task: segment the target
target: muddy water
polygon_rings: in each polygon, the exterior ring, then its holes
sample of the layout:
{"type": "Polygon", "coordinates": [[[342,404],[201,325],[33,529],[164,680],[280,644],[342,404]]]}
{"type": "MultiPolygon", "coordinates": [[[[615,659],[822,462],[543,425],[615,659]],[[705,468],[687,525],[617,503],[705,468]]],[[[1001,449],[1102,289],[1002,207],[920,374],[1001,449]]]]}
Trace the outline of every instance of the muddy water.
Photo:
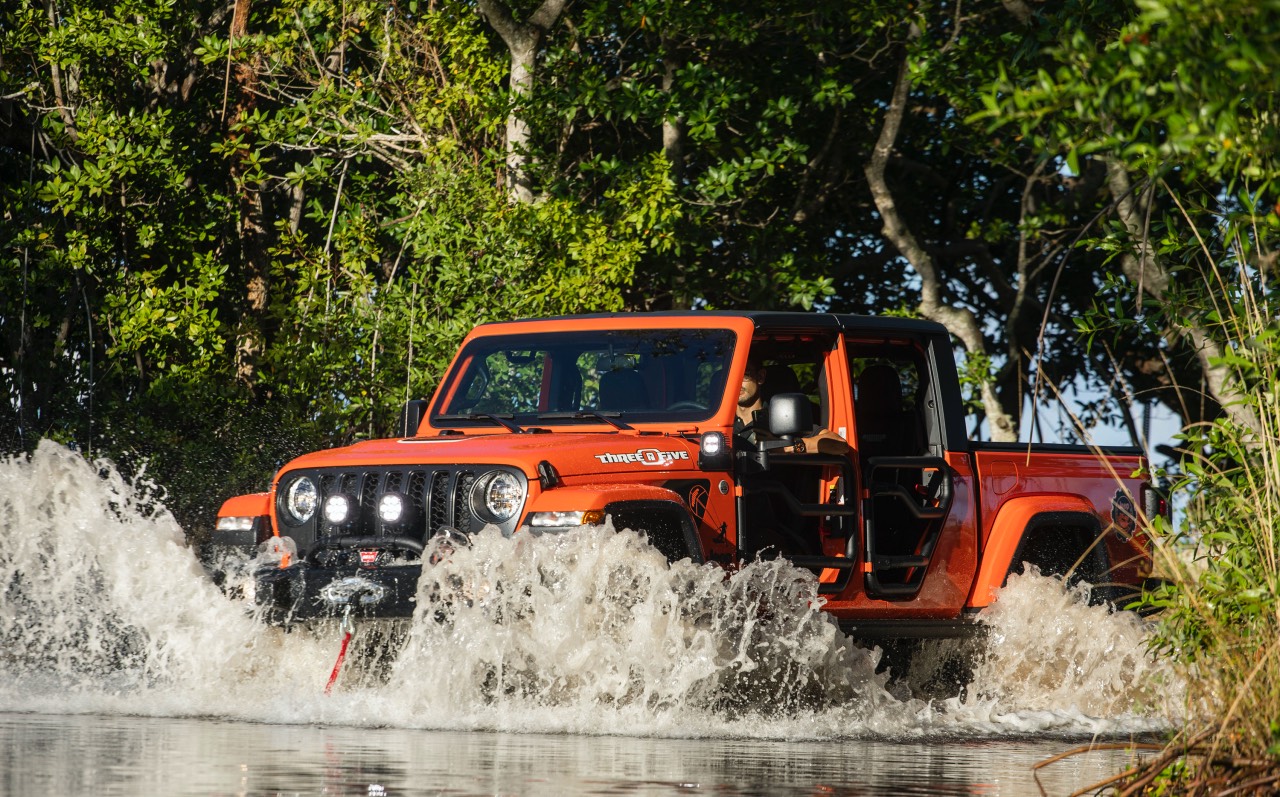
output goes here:
{"type": "Polygon", "coordinates": [[[163,718],[0,714],[0,793],[8,795],[82,794],[137,795],[527,795],[534,797],[576,797],[580,795],[1012,795],[1067,794],[1124,768],[1131,759],[1124,751],[1106,751],[1064,760],[1033,774],[1032,765],[1069,746],[1059,740],[1005,740],[789,742],[740,739],[681,740],[650,738],[405,730],[401,728],[360,729],[163,718]]]}
{"type": "MultiPolygon", "coordinates": [[[[1145,655],[1145,629],[1135,617],[1092,606],[1051,578],[1014,578],[990,613],[988,641],[974,655],[974,681],[964,689],[924,656],[909,674],[884,670],[877,652],[846,639],[818,609],[814,579],[777,563],[759,563],[727,577],[713,566],[669,565],[631,531],[593,530],[536,539],[484,534],[422,580],[419,606],[431,607],[402,628],[398,656],[384,656],[371,629],[358,629],[355,651],[330,697],[323,694],[340,641],[336,627],[288,634],[264,627],[208,582],[172,519],[144,486],[125,483],[105,462],[94,466],[48,442],[32,456],[0,461],[0,790],[4,793],[409,793],[488,794],[716,793],[739,794],[848,793],[1035,794],[1029,765],[1088,738],[1126,738],[1164,729],[1179,718],[1181,688],[1176,677],[1145,655]]],[[[1124,762],[1122,753],[1066,761],[1049,769],[1060,794],[1093,782],[1124,762]]]]}

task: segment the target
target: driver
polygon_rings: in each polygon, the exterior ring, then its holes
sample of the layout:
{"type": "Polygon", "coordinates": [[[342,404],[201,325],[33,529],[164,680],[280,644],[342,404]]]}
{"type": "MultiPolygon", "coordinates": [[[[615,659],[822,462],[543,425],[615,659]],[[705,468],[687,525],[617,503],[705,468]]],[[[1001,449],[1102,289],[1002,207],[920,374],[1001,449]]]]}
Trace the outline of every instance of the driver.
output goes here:
{"type": "MultiPolygon", "coordinates": [[[[756,355],[750,355],[741,385],[733,434],[753,445],[764,439],[777,439],[764,427],[767,414],[767,403],[764,397],[763,388],[766,378],[766,371],[756,355]]],[[[788,452],[803,453],[844,454],[849,451],[849,445],[843,438],[822,426],[815,424],[810,435],[803,437],[793,445],[780,450],[788,452]]]]}

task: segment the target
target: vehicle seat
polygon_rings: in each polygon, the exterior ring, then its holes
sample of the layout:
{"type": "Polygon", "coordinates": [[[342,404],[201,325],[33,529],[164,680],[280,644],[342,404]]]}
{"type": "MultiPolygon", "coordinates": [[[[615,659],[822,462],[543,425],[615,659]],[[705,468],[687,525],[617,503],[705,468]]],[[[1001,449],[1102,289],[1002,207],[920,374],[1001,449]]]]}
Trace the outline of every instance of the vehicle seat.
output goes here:
{"type": "Polygon", "coordinates": [[[565,364],[558,362],[554,376],[558,376],[559,386],[556,394],[557,398],[552,411],[576,411],[580,409],[582,397],[582,378],[577,366],[571,363],[565,364]]]}
{"type": "Polygon", "coordinates": [[[620,411],[643,410],[649,408],[649,399],[646,385],[643,377],[636,369],[624,369],[607,371],[601,375],[599,386],[599,409],[620,411]]]}
{"type": "MultiPolygon", "coordinates": [[[[784,363],[773,363],[763,367],[765,372],[765,381],[761,388],[762,397],[766,402],[777,395],[788,393],[805,393],[795,372],[790,366],[784,363]]],[[[817,403],[810,401],[814,423],[825,424],[825,418],[821,406],[817,403]]]]}
{"type": "MultiPolygon", "coordinates": [[[[876,364],[867,368],[857,379],[855,402],[858,448],[864,479],[892,479],[913,493],[919,478],[919,472],[902,469],[881,469],[873,478],[867,460],[877,457],[903,457],[919,455],[922,447],[919,438],[913,431],[915,427],[914,414],[904,410],[900,378],[896,368],[887,364],[876,364]]],[[[874,500],[873,510],[877,525],[876,546],[879,553],[899,555],[916,553],[923,529],[899,499],[879,495],[874,500]]]]}
{"type": "Polygon", "coordinates": [[[889,364],[877,364],[869,367],[858,377],[855,410],[858,429],[859,452],[863,460],[875,456],[911,456],[919,454],[921,447],[913,415],[904,410],[900,379],[897,370],[889,364]]]}
{"type": "Polygon", "coordinates": [[[798,378],[792,368],[784,363],[775,363],[764,366],[765,380],[761,388],[763,396],[766,400],[782,393],[798,393],[802,392],[798,378]]]}

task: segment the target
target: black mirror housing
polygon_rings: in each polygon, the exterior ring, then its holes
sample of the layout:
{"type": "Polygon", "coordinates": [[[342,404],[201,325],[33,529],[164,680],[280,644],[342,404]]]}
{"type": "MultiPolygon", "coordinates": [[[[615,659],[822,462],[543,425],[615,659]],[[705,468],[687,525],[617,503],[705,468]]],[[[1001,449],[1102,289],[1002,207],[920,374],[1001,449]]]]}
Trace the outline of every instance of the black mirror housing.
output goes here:
{"type": "Polygon", "coordinates": [[[812,428],[812,406],[805,395],[798,393],[783,393],[775,396],[769,400],[768,413],[768,429],[772,434],[782,438],[787,438],[808,433],[812,428]]]}
{"type": "Polygon", "coordinates": [[[397,426],[397,435],[401,438],[415,436],[418,428],[426,414],[429,401],[421,399],[408,400],[400,414],[397,426]]]}

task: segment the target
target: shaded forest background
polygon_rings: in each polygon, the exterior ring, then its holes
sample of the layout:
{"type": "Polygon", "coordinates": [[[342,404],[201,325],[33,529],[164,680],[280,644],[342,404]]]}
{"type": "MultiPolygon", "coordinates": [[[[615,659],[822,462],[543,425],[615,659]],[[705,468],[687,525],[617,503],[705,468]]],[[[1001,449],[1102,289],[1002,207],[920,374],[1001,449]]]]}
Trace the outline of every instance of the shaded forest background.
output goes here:
{"type": "Polygon", "coordinates": [[[0,400],[0,451],[27,450],[47,436],[149,471],[186,529],[208,523],[223,497],[262,488],[276,464],[301,451],[391,432],[401,402],[430,393],[459,340],[475,323],[532,315],[612,310],[777,308],[913,314],[945,323],[962,351],[974,415],[995,439],[1060,439],[1064,432],[1025,414],[1031,394],[1064,384],[1101,399],[1075,408],[1086,424],[1117,424],[1140,444],[1142,406],[1160,402],[1187,425],[1222,417],[1257,428],[1232,358],[1248,344],[1220,323],[1239,303],[1274,294],[1280,7],[1274,0],[879,1],[785,0],[765,5],[671,0],[392,0],[125,0],[38,0],[0,11],[0,400]]]}

